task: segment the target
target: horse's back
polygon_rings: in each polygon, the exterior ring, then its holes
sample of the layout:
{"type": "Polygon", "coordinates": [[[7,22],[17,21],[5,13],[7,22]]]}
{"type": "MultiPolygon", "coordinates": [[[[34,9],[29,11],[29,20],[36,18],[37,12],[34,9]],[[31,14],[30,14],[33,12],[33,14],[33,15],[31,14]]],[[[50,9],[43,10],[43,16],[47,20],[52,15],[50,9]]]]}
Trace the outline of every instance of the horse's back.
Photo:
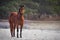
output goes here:
{"type": "Polygon", "coordinates": [[[11,12],[11,15],[9,16],[17,16],[17,12],[11,12]]]}
{"type": "Polygon", "coordinates": [[[17,12],[11,12],[11,13],[9,17],[9,21],[10,23],[14,23],[16,21],[17,17],[17,12]]]}

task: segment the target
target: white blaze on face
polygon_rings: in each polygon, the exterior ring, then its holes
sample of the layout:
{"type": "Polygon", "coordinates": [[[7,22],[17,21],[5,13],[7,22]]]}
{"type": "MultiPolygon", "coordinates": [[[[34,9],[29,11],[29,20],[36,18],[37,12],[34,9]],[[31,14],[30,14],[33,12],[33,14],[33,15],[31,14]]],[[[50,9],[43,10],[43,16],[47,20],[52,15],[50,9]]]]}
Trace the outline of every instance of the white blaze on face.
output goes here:
{"type": "Polygon", "coordinates": [[[22,13],[24,13],[25,12],[24,7],[19,11],[22,13]]]}
{"type": "Polygon", "coordinates": [[[25,11],[26,10],[21,10],[21,13],[24,13],[25,11]]]}

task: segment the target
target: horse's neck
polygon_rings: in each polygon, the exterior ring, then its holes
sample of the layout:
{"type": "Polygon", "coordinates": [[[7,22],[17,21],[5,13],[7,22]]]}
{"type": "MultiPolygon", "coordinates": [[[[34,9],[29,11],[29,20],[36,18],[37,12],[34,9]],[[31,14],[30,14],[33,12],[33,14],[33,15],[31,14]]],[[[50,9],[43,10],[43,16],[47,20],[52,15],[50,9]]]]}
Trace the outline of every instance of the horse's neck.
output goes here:
{"type": "Polygon", "coordinates": [[[23,16],[23,14],[22,13],[18,13],[18,16],[23,16]]]}
{"type": "Polygon", "coordinates": [[[19,20],[23,18],[22,17],[23,15],[19,13],[18,14],[18,18],[19,20]]]}
{"type": "Polygon", "coordinates": [[[19,9],[18,15],[18,19],[22,19],[23,15],[23,10],[21,10],[19,9]]]}

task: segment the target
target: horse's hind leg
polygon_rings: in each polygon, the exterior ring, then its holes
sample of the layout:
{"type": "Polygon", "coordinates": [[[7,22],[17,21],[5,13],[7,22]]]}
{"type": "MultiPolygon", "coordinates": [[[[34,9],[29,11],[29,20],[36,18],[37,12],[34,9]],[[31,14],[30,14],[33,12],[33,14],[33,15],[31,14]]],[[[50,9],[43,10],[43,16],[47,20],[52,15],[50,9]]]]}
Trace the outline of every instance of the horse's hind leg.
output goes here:
{"type": "Polygon", "coordinates": [[[10,28],[11,38],[12,36],[12,25],[10,23],[10,28]]]}
{"type": "Polygon", "coordinates": [[[22,38],[22,29],[23,25],[21,25],[20,30],[20,38],[22,38]]]}
{"type": "Polygon", "coordinates": [[[10,23],[10,26],[11,36],[14,37],[13,34],[13,24],[10,23]]]}
{"type": "Polygon", "coordinates": [[[18,25],[17,27],[17,38],[19,38],[18,33],[19,32],[18,25]]]}

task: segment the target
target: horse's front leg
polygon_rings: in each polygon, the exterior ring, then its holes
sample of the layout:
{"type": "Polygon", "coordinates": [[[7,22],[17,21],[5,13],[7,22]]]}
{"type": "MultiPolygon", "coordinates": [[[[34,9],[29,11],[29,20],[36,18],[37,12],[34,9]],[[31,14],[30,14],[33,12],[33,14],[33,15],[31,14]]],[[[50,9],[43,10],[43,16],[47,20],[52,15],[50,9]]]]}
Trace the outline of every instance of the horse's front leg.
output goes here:
{"type": "Polygon", "coordinates": [[[15,38],[15,29],[16,25],[14,25],[14,31],[13,34],[15,38]]]}
{"type": "Polygon", "coordinates": [[[19,33],[19,29],[17,24],[17,38],[19,38],[18,33],[19,33]]]}
{"type": "Polygon", "coordinates": [[[20,28],[20,38],[22,38],[22,29],[23,25],[21,25],[20,28]]]}

